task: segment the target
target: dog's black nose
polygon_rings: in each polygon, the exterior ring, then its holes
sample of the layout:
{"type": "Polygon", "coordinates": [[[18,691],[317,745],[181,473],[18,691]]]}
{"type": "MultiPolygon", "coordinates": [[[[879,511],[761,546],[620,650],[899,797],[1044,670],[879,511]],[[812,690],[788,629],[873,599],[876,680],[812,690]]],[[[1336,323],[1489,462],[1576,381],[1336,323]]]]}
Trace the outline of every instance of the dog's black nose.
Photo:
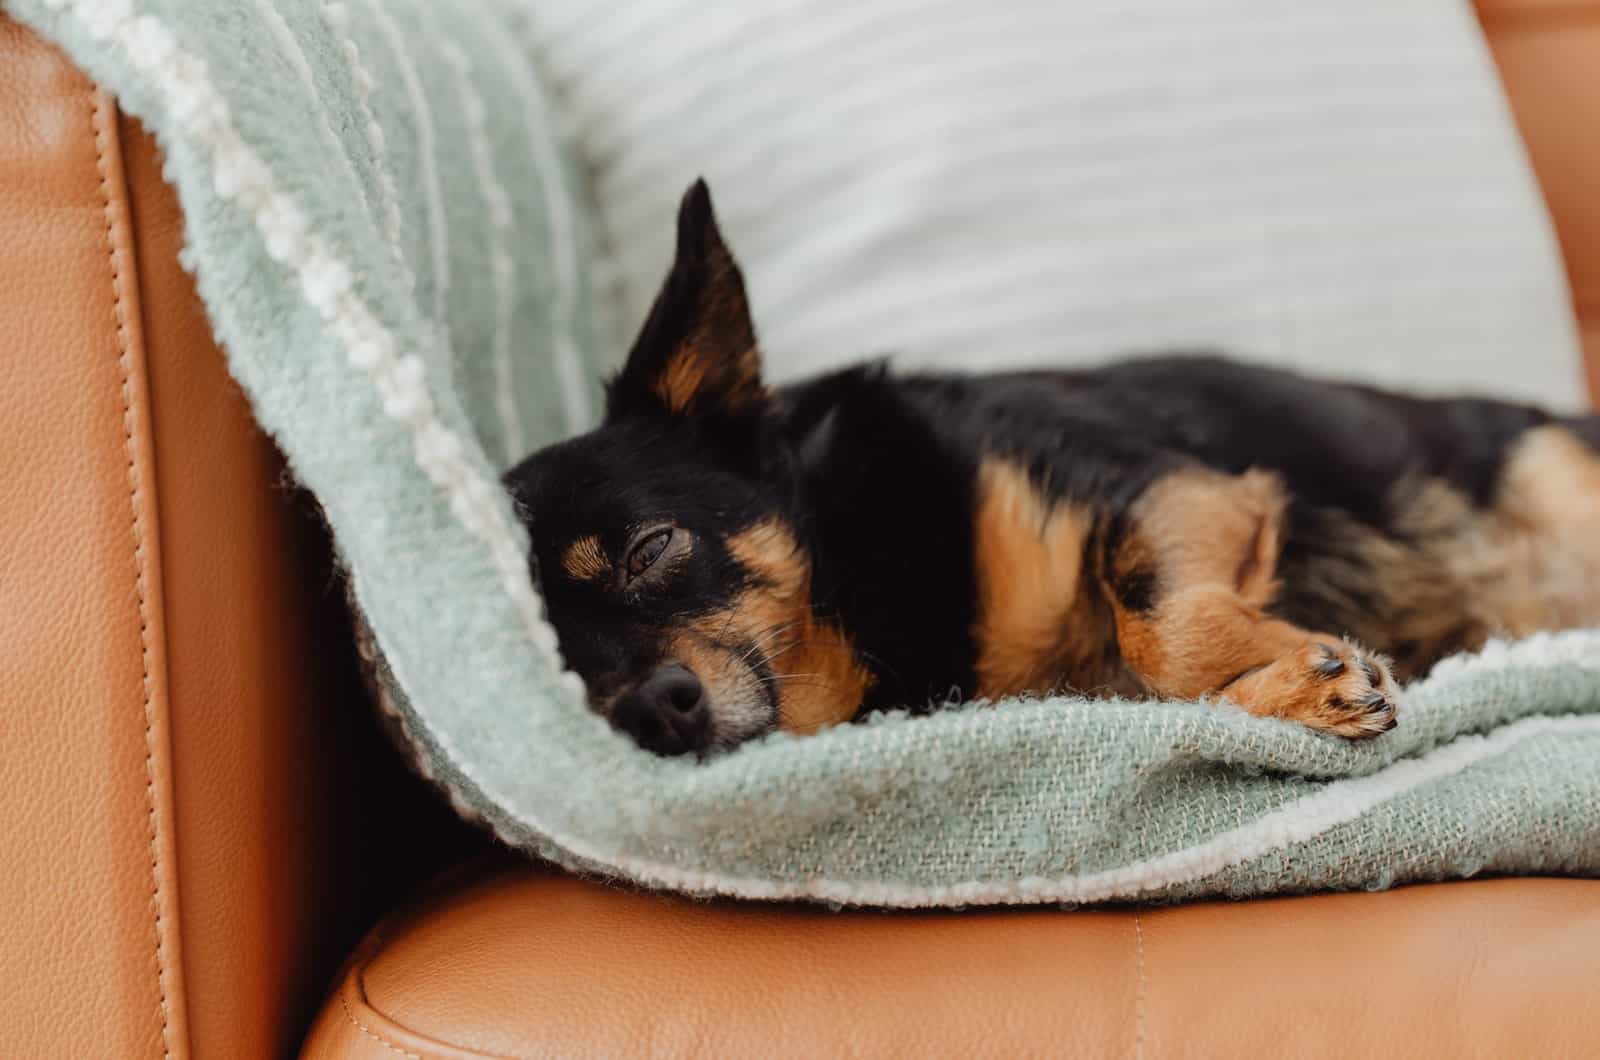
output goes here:
{"type": "Polygon", "coordinates": [[[642,748],[661,755],[676,755],[702,751],[708,746],[711,734],[710,714],[702,683],[693,673],[681,665],[672,664],[658,667],[645,681],[618,700],[610,716],[613,726],[633,737],[642,748]]]}

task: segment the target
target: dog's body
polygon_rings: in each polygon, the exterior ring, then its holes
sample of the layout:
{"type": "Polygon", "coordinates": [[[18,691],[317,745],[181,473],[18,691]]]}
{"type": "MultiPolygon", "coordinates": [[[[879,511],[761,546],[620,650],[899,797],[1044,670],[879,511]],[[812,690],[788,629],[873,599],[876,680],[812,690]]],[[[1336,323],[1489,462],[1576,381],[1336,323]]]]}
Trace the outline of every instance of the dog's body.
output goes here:
{"type": "Polygon", "coordinates": [[[647,747],[667,754],[729,746],[776,727],[804,733],[885,707],[928,709],[946,701],[1058,692],[1218,699],[1350,737],[1375,735],[1396,724],[1397,681],[1492,636],[1600,622],[1600,416],[1561,420],[1530,408],[1480,400],[1425,401],[1202,357],[1137,361],[1086,372],[897,377],[869,365],[775,391],[764,390],[741,280],[699,184],[684,200],[676,265],[611,395],[604,427],[530,457],[507,478],[533,515],[534,560],[567,661],[587,680],[595,706],[647,747]]]}

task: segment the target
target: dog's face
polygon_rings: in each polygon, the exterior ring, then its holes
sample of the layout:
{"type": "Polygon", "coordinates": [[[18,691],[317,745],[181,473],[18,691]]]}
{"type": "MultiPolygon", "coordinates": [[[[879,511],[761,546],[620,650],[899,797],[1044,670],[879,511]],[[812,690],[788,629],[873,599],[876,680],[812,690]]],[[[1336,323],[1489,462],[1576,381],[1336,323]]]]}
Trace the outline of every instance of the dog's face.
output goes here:
{"type": "Polygon", "coordinates": [[[508,486],[529,514],[535,567],[567,664],[586,680],[592,706],[646,748],[663,754],[698,753],[731,746],[779,727],[805,732],[852,715],[866,677],[840,634],[816,618],[811,595],[811,560],[794,531],[787,459],[770,431],[772,415],[740,273],[718,232],[705,185],[695,184],[680,209],[676,260],[623,370],[609,386],[606,421],[595,431],[535,453],[507,475],[508,486]]]}

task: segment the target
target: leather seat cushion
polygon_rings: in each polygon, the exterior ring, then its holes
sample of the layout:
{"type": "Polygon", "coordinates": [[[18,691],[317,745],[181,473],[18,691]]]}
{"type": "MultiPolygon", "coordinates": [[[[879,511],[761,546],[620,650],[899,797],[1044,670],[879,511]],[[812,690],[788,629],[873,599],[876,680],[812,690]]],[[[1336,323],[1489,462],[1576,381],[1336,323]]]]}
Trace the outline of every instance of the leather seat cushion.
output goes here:
{"type": "Polygon", "coordinates": [[[1592,1007],[1600,972],[1600,882],[1550,879],[1489,880],[1363,893],[1148,909],[888,913],[695,901],[600,885],[526,866],[477,874],[428,898],[373,933],[353,959],[306,1046],[308,1057],[772,1055],[892,1055],[1275,1056],[1316,1054],[1438,1056],[1597,1055],[1600,1027],[1592,1007]]]}

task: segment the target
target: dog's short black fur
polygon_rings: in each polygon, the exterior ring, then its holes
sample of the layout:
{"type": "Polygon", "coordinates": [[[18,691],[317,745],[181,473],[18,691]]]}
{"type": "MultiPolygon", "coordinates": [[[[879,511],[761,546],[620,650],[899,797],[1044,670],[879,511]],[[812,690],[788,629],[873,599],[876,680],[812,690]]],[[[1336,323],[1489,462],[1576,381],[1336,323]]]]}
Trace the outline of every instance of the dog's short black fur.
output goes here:
{"type": "Polygon", "coordinates": [[[706,752],[779,728],[805,732],[885,708],[931,709],[947,701],[1069,691],[1091,695],[1208,696],[1354,738],[1378,734],[1397,723],[1396,680],[1422,673],[1442,655],[1506,634],[1600,621],[1600,416],[1561,420],[1529,407],[1484,400],[1423,400],[1200,356],[1134,361],[1090,371],[898,376],[873,363],[776,390],[765,388],[741,278],[700,182],[683,199],[675,263],[624,369],[611,384],[603,427],[530,456],[506,480],[530,516],[534,562],[566,660],[587,682],[595,708],[659,753],[706,752]]]}

